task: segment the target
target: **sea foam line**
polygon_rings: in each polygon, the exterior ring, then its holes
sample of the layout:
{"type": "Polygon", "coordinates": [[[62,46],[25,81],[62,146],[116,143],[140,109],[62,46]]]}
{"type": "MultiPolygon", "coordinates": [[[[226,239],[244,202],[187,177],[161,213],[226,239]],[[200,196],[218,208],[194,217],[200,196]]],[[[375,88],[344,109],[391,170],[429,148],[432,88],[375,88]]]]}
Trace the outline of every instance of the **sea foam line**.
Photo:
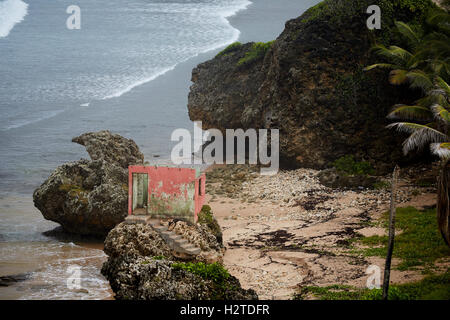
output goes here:
{"type": "Polygon", "coordinates": [[[192,55],[165,69],[149,77],[136,82],[117,92],[113,94],[104,97],[100,100],[105,100],[113,98],[117,98],[137,87],[154,80],[170,71],[175,70],[176,66],[188,60],[198,56],[201,54],[221,48],[237,41],[241,33],[240,31],[232,26],[228,19],[229,18],[235,15],[239,12],[248,8],[248,6],[252,4],[252,1],[246,0],[240,5],[233,10],[224,11],[221,19],[230,27],[234,30],[232,38],[219,44],[210,46],[206,49],[200,51],[196,54],[192,55]]]}
{"type": "Polygon", "coordinates": [[[46,111],[39,113],[41,116],[37,118],[33,119],[25,120],[20,120],[13,123],[0,130],[1,131],[7,131],[13,129],[15,129],[28,125],[45,120],[52,118],[65,111],[63,110],[56,110],[52,111],[46,111]]]}
{"type": "Polygon", "coordinates": [[[20,0],[7,0],[0,2],[0,38],[7,37],[15,25],[23,21],[25,17],[28,13],[28,4],[20,0]]]}

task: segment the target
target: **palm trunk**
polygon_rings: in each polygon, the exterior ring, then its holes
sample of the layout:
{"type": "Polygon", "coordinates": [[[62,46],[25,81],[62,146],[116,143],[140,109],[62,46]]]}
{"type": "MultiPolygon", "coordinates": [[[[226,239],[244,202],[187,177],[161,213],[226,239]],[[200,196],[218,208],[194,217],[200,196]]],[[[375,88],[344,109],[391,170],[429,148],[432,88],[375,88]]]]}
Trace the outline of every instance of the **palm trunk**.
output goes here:
{"type": "Polygon", "coordinates": [[[388,294],[390,279],[390,273],[392,256],[394,247],[395,229],[395,224],[396,202],[397,182],[399,174],[399,168],[397,165],[394,170],[392,179],[391,188],[391,199],[389,221],[389,238],[388,242],[387,255],[385,264],[383,284],[383,292],[382,296],[383,300],[388,300],[388,294]]]}
{"type": "Polygon", "coordinates": [[[449,219],[450,211],[450,195],[449,191],[450,177],[450,161],[445,161],[442,166],[438,179],[437,208],[437,212],[438,226],[441,233],[447,245],[450,246],[450,217],[449,219]]]}

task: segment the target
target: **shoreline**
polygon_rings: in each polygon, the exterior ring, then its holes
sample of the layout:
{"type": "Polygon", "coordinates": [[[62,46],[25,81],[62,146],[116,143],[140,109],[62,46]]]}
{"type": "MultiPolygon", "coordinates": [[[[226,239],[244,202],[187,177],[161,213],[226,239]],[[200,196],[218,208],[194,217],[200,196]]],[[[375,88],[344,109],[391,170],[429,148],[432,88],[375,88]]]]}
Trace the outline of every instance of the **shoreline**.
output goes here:
{"type": "MultiPolygon", "coordinates": [[[[101,107],[108,108],[123,105],[133,105],[133,101],[141,99],[150,102],[155,101],[153,94],[162,91],[164,98],[176,101],[179,106],[178,113],[187,117],[187,98],[190,85],[191,72],[194,67],[212,57],[224,47],[221,47],[198,55],[178,64],[173,69],[151,81],[135,87],[130,91],[117,98],[104,101],[91,102],[89,108],[84,112],[89,112],[90,108],[101,107]]],[[[265,18],[261,17],[258,21],[247,21],[245,17],[255,16],[268,5],[275,6],[280,6],[280,4],[274,4],[269,1],[253,1],[245,10],[240,10],[234,15],[228,18],[230,25],[240,31],[238,41],[244,41],[257,31],[259,25],[265,24],[265,18]]],[[[0,205],[10,212],[16,211],[19,203],[23,206],[25,211],[30,212],[39,223],[48,223],[33,206],[32,193],[30,186],[23,190],[21,184],[7,192],[2,192],[0,199],[0,205]]],[[[42,285],[42,281],[26,280],[17,284],[1,289],[0,299],[20,298],[21,292],[15,292],[15,288],[24,289],[28,286],[38,288],[42,285]]],[[[284,28],[284,24],[288,17],[271,23],[272,33],[264,33],[256,41],[273,40],[284,28]]],[[[101,250],[101,244],[88,242],[74,242],[80,251],[101,250]]],[[[51,118],[40,121],[39,126],[48,122],[50,127],[53,121],[57,121],[61,117],[70,117],[70,114],[79,110],[70,110],[51,118]]],[[[42,273],[37,270],[34,262],[27,267],[23,260],[21,270],[33,274],[42,273]]],[[[47,237],[46,242],[63,244],[66,242],[47,237]]],[[[13,244],[6,242],[1,242],[3,250],[13,244]]],[[[81,298],[84,293],[74,293],[74,298],[81,298]]],[[[145,153],[146,159],[154,160],[151,154],[145,153]]],[[[20,272],[9,272],[0,276],[14,275],[20,272]]],[[[28,245],[39,245],[40,241],[34,242],[30,241],[28,245]]],[[[135,139],[139,146],[143,144],[143,140],[135,139]]],[[[49,297],[44,293],[41,298],[49,297]]],[[[53,230],[54,226],[48,229],[43,231],[53,230]]],[[[301,15],[300,9],[298,13],[293,15],[301,15]]],[[[31,123],[30,127],[38,126],[31,123]]],[[[41,263],[46,264],[46,258],[41,263]]],[[[85,155],[82,150],[80,156],[85,155]]],[[[68,256],[67,263],[71,260],[68,256]]],[[[47,290],[45,286],[41,290],[47,290]]],[[[189,119],[189,124],[193,123],[189,119]]]]}

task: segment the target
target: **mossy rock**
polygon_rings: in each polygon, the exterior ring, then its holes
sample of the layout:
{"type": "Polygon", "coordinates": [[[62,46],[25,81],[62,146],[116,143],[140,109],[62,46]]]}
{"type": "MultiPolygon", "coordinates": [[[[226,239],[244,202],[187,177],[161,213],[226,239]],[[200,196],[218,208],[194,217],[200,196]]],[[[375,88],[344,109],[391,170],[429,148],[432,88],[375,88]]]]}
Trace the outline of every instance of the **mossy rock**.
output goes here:
{"type": "Polygon", "coordinates": [[[205,225],[209,228],[212,234],[216,237],[217,241],[221,244],[223,243],[223,237],[222,232],[220,226],[214,216],[209,205],[203,205],[202,209],[198,215],[198,223],[205,225]]]}

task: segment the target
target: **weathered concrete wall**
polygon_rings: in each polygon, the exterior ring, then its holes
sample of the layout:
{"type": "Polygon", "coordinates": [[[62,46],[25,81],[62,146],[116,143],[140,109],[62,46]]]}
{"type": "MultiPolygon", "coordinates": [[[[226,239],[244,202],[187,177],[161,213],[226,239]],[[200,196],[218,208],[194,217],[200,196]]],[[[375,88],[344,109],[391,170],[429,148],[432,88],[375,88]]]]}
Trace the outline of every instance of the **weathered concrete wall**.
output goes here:
{"type": "Polygon", "coordinates": [[[135,181],[137,174],[148,174],[148,198],[146,214],[158,217],[178,217],[187,219],[192,221],[196,221],[196,217],[204,202],[205,194],[205,176],[203,173],[198,179],[195,169],[162,167],[130,166],[129,171],[129,214],[142,214],[140,210],[135,210],[139,205],[139,192],[135,192],[139,183],[135,181]]]}

